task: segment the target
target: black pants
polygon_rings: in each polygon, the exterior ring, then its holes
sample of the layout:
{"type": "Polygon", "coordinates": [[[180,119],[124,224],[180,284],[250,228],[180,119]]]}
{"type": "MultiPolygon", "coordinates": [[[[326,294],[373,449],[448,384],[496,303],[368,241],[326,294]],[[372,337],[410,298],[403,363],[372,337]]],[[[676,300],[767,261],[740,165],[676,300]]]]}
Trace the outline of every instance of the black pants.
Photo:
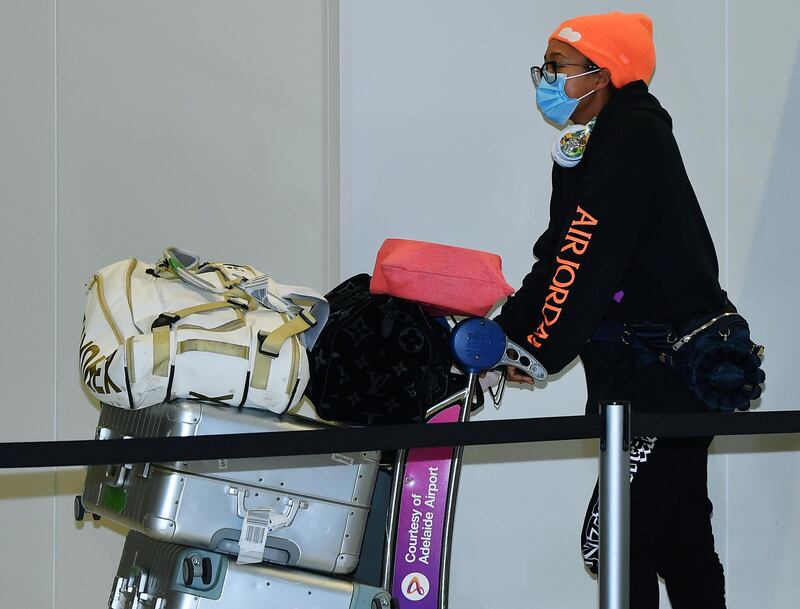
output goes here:
{"type": "MultiPolygon", "coordinates": [[[[664,579],[673,609],[725,609],[723,568],[715,551],[711,523],[712,505],[707,493],[707,454],[711,438],[674,439],[636,438],[631,449],[630,609],[656,609],[659,604],[658,575],[664,579]]],[[[597,568],[597,505],[598,491],[596,486],[584,524],[582,543],[587,567],[595,573],[597,568]]]]}

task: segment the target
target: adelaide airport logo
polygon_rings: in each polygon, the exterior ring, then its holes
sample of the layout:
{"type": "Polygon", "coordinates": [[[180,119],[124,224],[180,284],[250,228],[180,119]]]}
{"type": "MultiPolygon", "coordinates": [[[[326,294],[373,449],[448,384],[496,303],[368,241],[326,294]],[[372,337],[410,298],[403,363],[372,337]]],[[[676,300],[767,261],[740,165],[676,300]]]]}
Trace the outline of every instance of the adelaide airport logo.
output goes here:
{"type": "Polygon", "coordinates": [[[401,586],[402,592],[405,598],[412,601],[419,601],[425,598],[430,590],[430,586],[428,578],[423,573],[413,572],[407,575],[403,580],[401,586]]]}

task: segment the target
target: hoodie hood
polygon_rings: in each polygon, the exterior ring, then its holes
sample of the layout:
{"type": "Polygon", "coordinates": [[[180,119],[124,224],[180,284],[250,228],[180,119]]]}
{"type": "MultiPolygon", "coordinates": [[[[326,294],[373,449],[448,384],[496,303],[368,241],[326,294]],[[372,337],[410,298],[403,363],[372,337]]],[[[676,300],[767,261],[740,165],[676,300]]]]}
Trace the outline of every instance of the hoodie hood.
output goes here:
{"type": "Polygon", "coordinates": [[[593,135],[598,135],[597,131],[602,131],[629,116],[643,118],[640,113],[650,115],[649,120],[656,118],[665,123],[670,130],[672,129],[672,119],[656,98],[649,92],[648,87],[643,81],[639,80],[625,85],[616,92],[597,117],[597,121],[593,135]]]}

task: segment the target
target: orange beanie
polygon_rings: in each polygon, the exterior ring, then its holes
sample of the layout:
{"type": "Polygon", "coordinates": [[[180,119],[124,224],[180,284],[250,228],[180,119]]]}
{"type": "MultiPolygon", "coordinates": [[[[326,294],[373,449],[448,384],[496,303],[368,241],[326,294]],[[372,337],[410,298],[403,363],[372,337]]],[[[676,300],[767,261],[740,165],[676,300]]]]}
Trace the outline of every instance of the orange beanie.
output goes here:
{"type": "Polygon", "coordinates": [[[580,16],[565,21],[557,27],[550,38],[564,42],[572,46],[600,67],[608,69],[614,86],[619,88],[629,83],[640,79],[649,84],[655,68],[655,51],[652,33],[653,29],[651,20],[647,15],[636,13],[611,12],[604,14],[580,16]]]}

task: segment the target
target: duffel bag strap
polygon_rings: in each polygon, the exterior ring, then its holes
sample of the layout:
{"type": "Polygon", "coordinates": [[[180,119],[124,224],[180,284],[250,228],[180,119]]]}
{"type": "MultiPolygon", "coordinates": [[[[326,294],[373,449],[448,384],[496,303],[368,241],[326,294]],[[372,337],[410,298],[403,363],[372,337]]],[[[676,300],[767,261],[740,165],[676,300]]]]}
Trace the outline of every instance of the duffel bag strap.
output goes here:
{"type": "Polygon", "coordinates": [[[321,294],[308,287],[280,284],[276,282],[268,275],[260,275],[242,283],[241,288],[267,308],[283,313],[290,313],[299,314],[303,311],[317,321],[309,330],[303,333],[301,339],[308,350],[312,349],[329,316],[329,303],[321,294]]]}
{"type": "Polygon", "coordinates": [[[199,256],[187,251],[172,247],[167,247],[155,265],[159,276],[167,278],[171,276],[182,280],[190,285],[217,295],[226,295],[239,283],[233,280],[221,266],[211,263],[205,263],[202,268],[212,268],[220,274],[223,287],[218,287],[201,277],[199,271],[201,267],[199,256]]]}
{"type": "MultiPolygon", "coordinates": [[[[238,299],[245,302],[247,310],[255,310],[262,307],[282,313],[301,314],[315,321],[299,333],[311,329],[302,339],[307,350],[313,348],[320,331],[327,321],[329,310],[328,302],[322,295],[310,288],[299,286],[278,284],[270,275],[258,275],[249,279],[233,276],[223,264],[210,262],[201,264],[199,257],[194,254],[175,248],[166,248],[156,264],[160,276],[178,278],[192,286],[229,299],[238,299]],[[217,273],[223,287],[218,287],[201,277],[201,270],[212,269],[217,273]]],[[[178,320],[164,319],[162,323],[173,323],[178,320]]],[[[254,273],[253,267],[242,267],[254,273]]]]}
{"type": "Polygon", "coordinates": [[[151,326],[153,330],[159,327],[166,326],[171,326],[181,319],[197,313],[205,312],[229,308],[236,309],[248,309],[248,303],[242,299],[234,297],[225,300],[197,305],[170,312],[163,312],[154,320],[151,326]]]}
{"type": "Polygon", "coordinates": [[[259,338],[264,338],[258,350],[262,353],[273,358],[277,358],[283,344],[291,337],[306,331],[317,324],[316,319],[308,312],[301,310],[294,318],[280,326],[271,332],[267,333],[263,331],[259,332],[259,338]]]}
{"type": "Polygon", "coordinates": [[[108,304],[105,295],[103,279],[101,275],[95,274],[88,286],[88,289],[96,288],[97,299],[105,319],[112,331],[119,346],[124,342],[124,337],[112,315],[108,304]]]}
{"type": "Polygon", "coordinates": [[[152,347],[153,359],[152,372],[154,376],[168,377],[171,364],[170,360],[171,338],[170,330],[169,326],[162,326],[155,329],[152,333],[152,347]]]}
{"type": "Polygon", "coordinates": [[[156,263],[159,277],[179,279],[194,287],[219,296],[225,296],[231,299],[238,299],[244,302],[248,310],[253,310],[266,305],[240,287],[247,283],[243,278],[231,276],[223,264],[215,263],[205,263],[200,266],[199,257],[186,251],[175,248],[167,248],[156,263]],[[202,277],[201,269],[213,269],[218,275],[222,287],[218,287],[202,277]]]}
{"type": "MultiPolygon", "coordinates": [[[[284,343],[292,337],[301,333],[314,326],[318,322],[309,314],[303,311],[292,319],[287,321],[271,332],[263,331],[258,331],[258,348],[255,354],[254,365],[250,380],[250,386],[259,389],[266,389],[270,373],[272,360],[277,358],[284,343]]],[[[290,380],[296,373],[296,367],[299,356],[300,343],[296,339],[293,346],[293,354],[294,362],[290,376],[290,380]]],[[[280,314],[282,318],[286,319],[286,314],[280,314]]]]}
{"type": "Polygon", "coordinates": [[[241,288],[267,308],[283,313],[296,313],[304,306],[294,301],[294,299],[282,289],[284,286],[278,285],[270,275],[259,275],[242,284],[241,288]]]}

